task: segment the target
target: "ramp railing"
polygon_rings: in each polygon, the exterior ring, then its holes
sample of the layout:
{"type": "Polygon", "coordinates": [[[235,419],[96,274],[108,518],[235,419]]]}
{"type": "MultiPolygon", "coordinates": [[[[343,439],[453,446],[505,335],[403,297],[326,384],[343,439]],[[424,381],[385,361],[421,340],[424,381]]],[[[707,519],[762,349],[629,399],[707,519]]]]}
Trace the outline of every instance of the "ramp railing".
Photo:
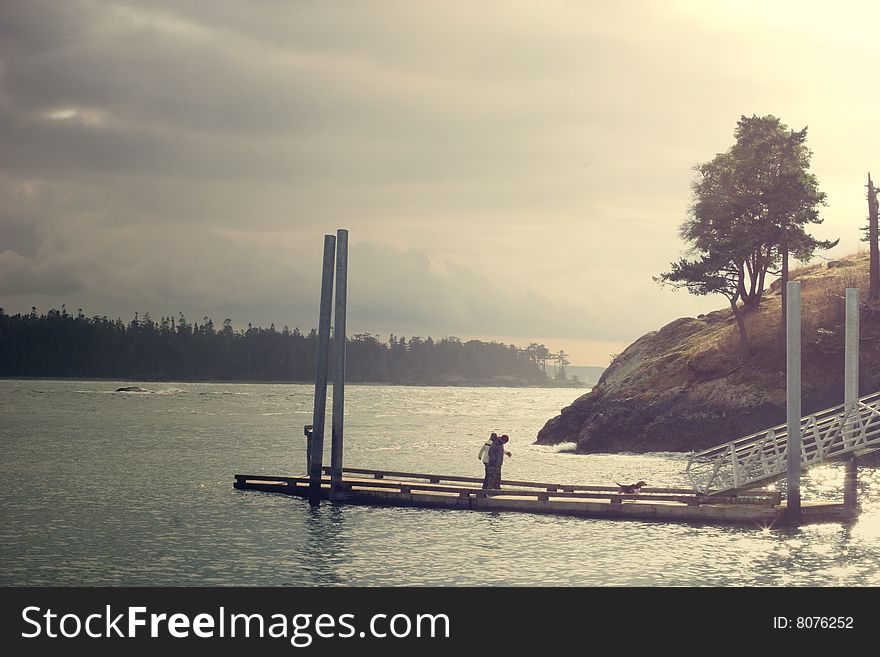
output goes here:
{"type": "MultiPolygon", "coordinates": [[[[694,454],[689,461],[685,472],[696,492],[706,495],[728,494],[771,482],[785,476],[787,468],[787,426],[782,424],[694,454]]],[[[805,417],[801,420],[802,442],[801,456],[803,469],[852,454],[861,454],[880,449],[880,391],[861,398],[848,410],[842,404],[805,417]]]]}

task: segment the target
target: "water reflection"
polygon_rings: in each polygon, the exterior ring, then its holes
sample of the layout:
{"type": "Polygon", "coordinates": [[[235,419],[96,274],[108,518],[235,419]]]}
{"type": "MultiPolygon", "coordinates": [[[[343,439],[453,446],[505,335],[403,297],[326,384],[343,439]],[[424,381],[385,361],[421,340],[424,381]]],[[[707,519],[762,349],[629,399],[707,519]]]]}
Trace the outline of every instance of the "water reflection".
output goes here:
{"type": "Polygon", "coordinates": [[[304,525],[307,539],[300,555],[303,564],[316,584],[337,586],[350,584],[341,571],[348,559],[346,546],[347,538],[344,522],[345,509],[341,505],[331,504],[323,504],[319,506],[307,506],[304,525]]]}

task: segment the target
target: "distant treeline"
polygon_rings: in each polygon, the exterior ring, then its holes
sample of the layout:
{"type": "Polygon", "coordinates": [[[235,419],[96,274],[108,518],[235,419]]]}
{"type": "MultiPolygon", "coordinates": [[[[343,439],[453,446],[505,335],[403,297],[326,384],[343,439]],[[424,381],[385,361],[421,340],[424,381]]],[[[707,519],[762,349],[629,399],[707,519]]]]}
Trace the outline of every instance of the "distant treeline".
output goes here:
{"type": "MultiPolygon", "coordinates": [[[[80,310],[73,316],[63,307],[38,316],[35,307],[30,314],[9,315],[0,308],[0,376],[67,377],[91,377],[146,380],[242,380],[313,381],[315,375],[317,335],[313,328],[307,335],[286,326],[279,332],[273,325],[266,329],[248,325],[248,329],[235,331],[229,318],[218,330],[207,316],[201,324],[188,322],[182,314],[154,321],[148,313],[125,323],[120,319],[111,320],[104,316],[86,317],[80,310]]],[[[346,380],[354,382],[429,384],[480,382],[535,384],[551,382],[546,373],[546,360],[557,360],[544,346],[534,343],[523,349],[511,345],[473,340],[464,342],[452,336],[440,340],[397,337],[382,342],[373,334],[359,334],[349,337],[346,350],[346,380]]],[[[563,358],[554,368],[554,378],[566,380],[563,358]]]]}

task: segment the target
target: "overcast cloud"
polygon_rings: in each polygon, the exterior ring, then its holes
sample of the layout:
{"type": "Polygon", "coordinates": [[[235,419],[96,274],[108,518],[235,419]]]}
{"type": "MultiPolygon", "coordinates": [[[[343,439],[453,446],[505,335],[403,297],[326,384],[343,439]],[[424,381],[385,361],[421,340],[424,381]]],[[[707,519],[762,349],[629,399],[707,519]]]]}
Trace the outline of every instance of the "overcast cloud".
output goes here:
{"type": "Polygon", "coordinates": [[[65,1],[5,1],[0,9],[0,303],[9,313],[60,306],[127,319],[137,312],[248,324],[315,326],[323,234],[350,229],[349,332],[506,337],[523,345],[532,339],[571,352],[575,363],[605,365],[610,351],[675,318],[723,306],[723,299],[702,299],[659,289],[651,280],[683,251],[676,232],[688,203],[692,166],[729,147],[738,116],[773,113],[795,129],[808,125],[813,167],[830,202],[816,236],[842,239],[829,258],[856,251],[865,214],[864,175],[873,167],[880,178],[877,120],[880,8],[869,2],[411,2],[65,1]]]}

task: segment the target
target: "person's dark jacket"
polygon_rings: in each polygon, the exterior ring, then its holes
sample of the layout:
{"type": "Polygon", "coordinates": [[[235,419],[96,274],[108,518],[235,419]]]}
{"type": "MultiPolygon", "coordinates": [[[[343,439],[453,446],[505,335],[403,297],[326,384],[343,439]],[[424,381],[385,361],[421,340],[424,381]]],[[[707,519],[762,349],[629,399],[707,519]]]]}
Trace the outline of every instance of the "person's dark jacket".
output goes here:
{"type": "Polygon", "coordinates": [[[490,468],[495,468],[500,469],[504,458],[504,445],[498,441],[494,441],[488,452],[488,459],[487,466],[490,468]]]}

